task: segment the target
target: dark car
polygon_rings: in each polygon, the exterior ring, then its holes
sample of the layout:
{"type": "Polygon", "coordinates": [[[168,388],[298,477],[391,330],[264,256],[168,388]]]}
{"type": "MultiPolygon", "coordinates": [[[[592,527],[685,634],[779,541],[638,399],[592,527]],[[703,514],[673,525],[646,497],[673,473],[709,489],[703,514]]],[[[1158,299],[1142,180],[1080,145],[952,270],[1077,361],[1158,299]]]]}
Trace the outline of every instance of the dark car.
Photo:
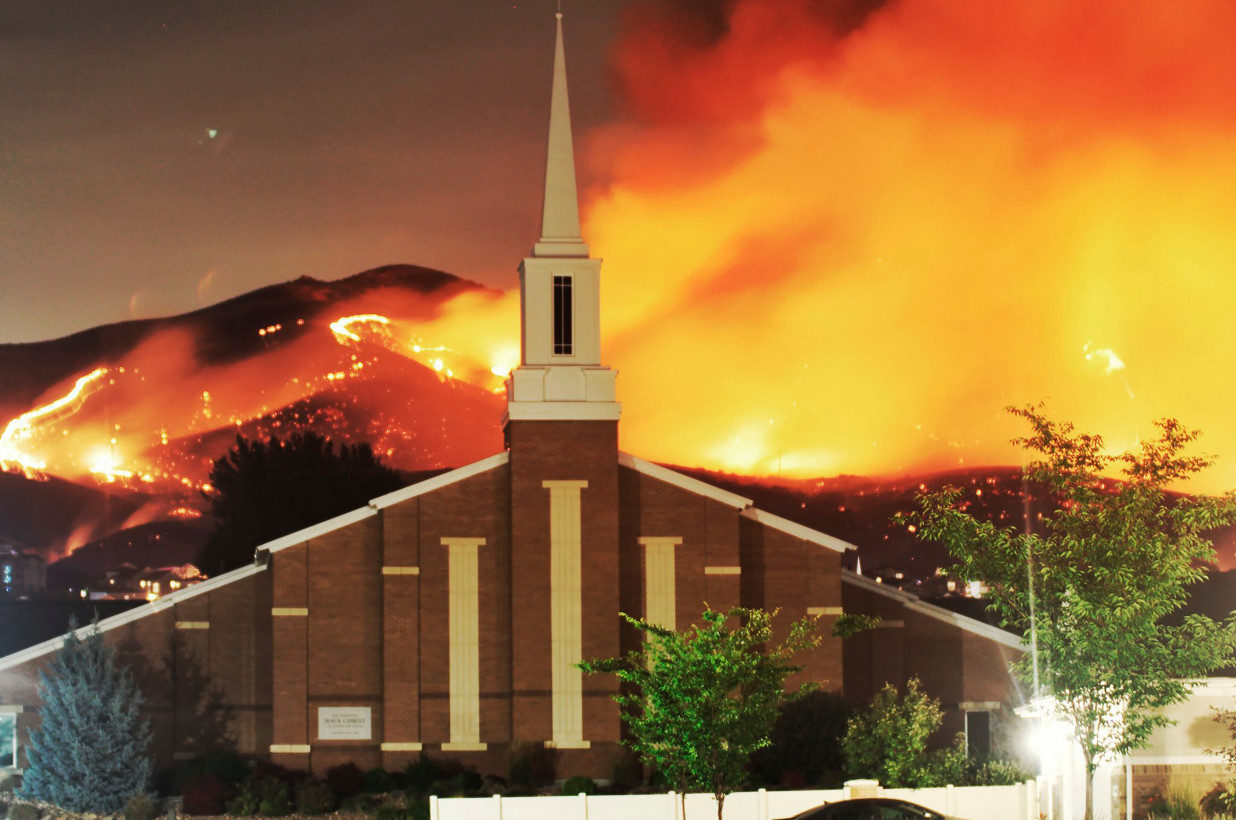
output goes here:
{"type": "Polygon", "coordinates": [[[946,816],[938,812],[907,801],[889,798],[861,798],[835,802],[812,808],[786,819],[789,820],[949,820],[946,816]]]}

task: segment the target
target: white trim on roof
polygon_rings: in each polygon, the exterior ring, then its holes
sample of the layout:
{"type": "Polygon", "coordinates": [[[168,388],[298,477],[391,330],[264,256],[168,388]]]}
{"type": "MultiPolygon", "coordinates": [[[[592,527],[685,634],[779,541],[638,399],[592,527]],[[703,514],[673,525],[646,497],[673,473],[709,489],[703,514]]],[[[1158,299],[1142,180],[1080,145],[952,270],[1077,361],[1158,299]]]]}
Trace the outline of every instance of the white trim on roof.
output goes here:
{"type": "Polygon", "coordinates": [[[377,515],[377,510],[367,506],[343,514],[303,529],[259,545],[255,549],[255,554],[263,552],[272,553],[291,547],[300,545],[341,528],[377,515]]]}
{"type": "Polygon", "coordinates": [[[509,459],[509,452],[505,451],[495,455],[392,492],[370,501],[368,506],[376,511],[466,479],[508,463],[509,459]]]}
{"type": "MultiPolygon", "coordinates": [[[[220,575],[169,594],[143,605],[99,621],[98,626],[102,633],[167,609],[194,597],[230,583],[266,570],[266,565],[255,563],[220,575]]],[[[53,652],[61,647],[68,632],[61,635],[4,657],[0,659],[0,672],[53,652]]],[[[91,627],[88,623],[75,631],[83,639],[91,627]]]]}
{"type": "Polygon", "coordinates": [[[842,570],[841,576],[843,581],[866,589],[902,603],[906,608],[919,613],[1012,648],[1021,650],[1025,649],[1022,639],[1015,634],[986,623],[935,605],[924,602],[916,596],[885,584],[879,583],[858,574],[850,570],[842,570]]]}
{"type": "Polygon", "coordinates": [[[843,553],[851,549],[858,549],[855,545],[755,507],[750,507],[741,511],[741,515],[797,538],[843,553]]]}
{"type": "Polygon", "coordinates": [[[712,499],[740,510],[753,506],[752,500],[721,489],[707,483],[620,451],[618,458],[620,465],[686,490],[712,499]]]}

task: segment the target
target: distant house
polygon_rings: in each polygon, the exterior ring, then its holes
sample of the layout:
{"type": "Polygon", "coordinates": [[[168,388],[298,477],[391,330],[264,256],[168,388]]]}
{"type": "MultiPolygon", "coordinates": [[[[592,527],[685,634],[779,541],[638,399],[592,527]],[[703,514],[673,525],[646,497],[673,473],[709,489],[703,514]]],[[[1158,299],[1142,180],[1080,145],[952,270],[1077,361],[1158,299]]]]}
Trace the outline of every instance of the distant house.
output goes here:
{"type": "Polygon", "coordinates": [[[154,600],[205,580],[206,576],[193,564],[154,568],[147,567],[139,569],[132,564],[126,562],[104,572],[93,587],[89,589],[85,596],[92,600],[154,600]]]}
{"type": "Polygon", "coordinates": [[[40,595],[46,591],[46,564],[40,555],[33,551],[25,551],[10,543],[0,543],[0,596],[11,599],[40,595]]]}

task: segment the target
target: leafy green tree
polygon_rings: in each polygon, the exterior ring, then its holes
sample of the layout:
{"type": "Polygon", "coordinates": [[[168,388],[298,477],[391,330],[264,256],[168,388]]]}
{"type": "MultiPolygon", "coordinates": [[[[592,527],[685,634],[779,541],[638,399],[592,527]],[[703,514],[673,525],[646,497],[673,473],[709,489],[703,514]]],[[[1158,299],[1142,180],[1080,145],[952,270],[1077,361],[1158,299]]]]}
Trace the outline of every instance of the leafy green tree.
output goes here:
{"type": "Polygon", "coordinates": [[[342,445],[336,453],[334,442],[310,431],[294,434],[284,441],[273,435],[268,441],[250,440],[237,435],[236,446],[213,464],[209,479],[211,489],[205,493],[217,523],[198,560],[204,571],[213,575],[251,563],[255,546],[365,505],[371,499],[402,487],[405,483],[398,472],[382,464],[368,444],[342,445]]]}
{"type": "Polygon", "coordinates": [[[784,642],[773,644],[773,620],[776,614],[757,609],[735,608],[723,613],[706,608],[699,624],[677,632],[622,613],[622,617],[646,636],[643,644],[623,657],[581,662],[580,667],[587,673],[611,673],[632,687],[615,696],[631,735],[625,742],[648,764],[656,768],[684,794],[689,789],[708,789],[716,799],[720,820],[725,796],[745,779],[747,762],[756,751],[766,746],[789,676],[803,668],[791,662],[794,655],[819,644],[816,619],[810,617],[793,623],[784,642]]]}
{"type": "Polygon", "coordinates": [[[74,628],[66,637],[63,647],[52,656],[47,670],[40,670],[38,693],[41,700],[40,724],[31,731],[28,752],[29,766],[23,776],[20,795],[23,799],[44,801],[70,811],[114,814],[123,810],[130,797],[146,791],[153,766],[147,752],[150,737],[148,720],[140,716],[144,700],[128,668],[117,660],[115,650],[106,643],[96,623],[82,635],[74,628]]]}
{"type": "Polygon", "coordinates": [[[1186,603],[1189,586],[1201,580],[1215,553],[1207,533],[1236,520],[1236,494],[1219,497],[1176,496],[1168,491],[1210,465],[1211,459],[1184,453],[1199,434],[1170,419],[1157,422],[1159,435],[1120,455],[1108,455],[1100,436],[1076,433],[1071,424],[1050,421],[1040,405],[1009,410],[1031,426],[1031,435],[1013,441],[1038,456],[1023,471],[1034,502],[1047,505],[1041,524],[1030,523],[1022,533],[969,515],[961,491],[951,488],[918,497],[919,510],[899,520],[916,526],[921,538],[943,543],[957,562],[955,571],[967,580],[984,580],[990,588],[990,605],[1006,626],[1021,632],[1032,648],[1019,666],[1023,677],[1049,696],[1054,715],[1071,726],[1083,753],[1087,769],[1086,820],[1090,819],[1093,774],[1104,754],[1123,754],[1145,745],[1154,728],[1170,723],[1160,710],[1189,696],[1188,681],[1232,662],[1236,624],[1192,614],[1172,623],[1164,620],[1186,603]],[[1107,477],[1118,467],[1124,480],[1107,477]]]}
{"type": "Polygon", "coordinates": [[[886,682],[867,707],[857,711],[849,720],[841,743],[848,771],[852,776],[871,778],[890,788],[935,786],[960,783],[964,775],[965,760],[964,737],[953,747],[932,753],[928,751],[928,740],[941,724],[942,716],[939,702],[925,694],[917,678],[910,678],[903,696],[892,683],[886,682]]]}

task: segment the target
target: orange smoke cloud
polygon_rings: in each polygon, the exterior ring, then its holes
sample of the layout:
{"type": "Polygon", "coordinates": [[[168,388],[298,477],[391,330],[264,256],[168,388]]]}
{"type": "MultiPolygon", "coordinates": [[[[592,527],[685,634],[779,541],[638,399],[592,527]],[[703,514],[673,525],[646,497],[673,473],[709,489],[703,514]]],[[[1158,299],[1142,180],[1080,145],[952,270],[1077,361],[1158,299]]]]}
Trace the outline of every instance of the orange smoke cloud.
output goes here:
{"type": "Polygon", "coordinates": [[[1236,486],[1236,428],[1229,424],[1236,337],[1227,327],[1236,311],[1236,200],[1236,108],[1236,7],[1201,0],[1171,4],[1109,0],[987,3],[976,0],[903,0],[886,5],[842,37],[805,2],[741,1],[731,6],[726,34],[708,45],[676,42],[658,27],[639,27],[619,48],[616,63],[634,110],[631,120],[589,136],[589,164],[607,171],[608,181],[591,192],[585,231],[604,264],[607,359],[622,371],[623,447],[658,460],[764,473],[872,473],[1018,460],[1007,439],[1021,431],[1002,407],[1047,399],[1051,412],[1105,436],[1113,450],[1131,447],[1157,417],[1173,416],[1204,430],[1203,449],[1222,456],[1208,476],[1209,489],[1236,486]]]}

